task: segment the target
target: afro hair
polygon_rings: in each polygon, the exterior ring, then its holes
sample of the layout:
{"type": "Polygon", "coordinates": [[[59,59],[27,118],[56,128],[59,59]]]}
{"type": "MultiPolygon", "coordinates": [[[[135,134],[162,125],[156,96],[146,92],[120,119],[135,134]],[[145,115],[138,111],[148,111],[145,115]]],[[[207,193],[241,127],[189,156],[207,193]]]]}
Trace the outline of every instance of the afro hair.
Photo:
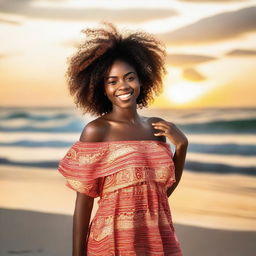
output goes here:
{"type": "Polygon", "coordinates": [[[166,53],[164,45],[151,34],[142,31],[130,32],[125,31],[121,34],[112,23],[104,22],[102,28],[87,29],[80,31],[87,36],[84,41],[79,45],[76,53],[68,59],[68,67],[66,75],[70,93],[74,97],[76,106],[82,109],[84,113],[87,113],[98,116],[111,112],[112,108],[112,104],[104,94],[104,83],[107,76],[114,61],[118,59],[124,60],[136,70],[141,86],[140,94],[137,99],[136,103],[139,108],[147,107],[149,103],[153,103],[154,95],[159,95],[162,91],[163,75],[166,75],[165,62],[166,53]]]}

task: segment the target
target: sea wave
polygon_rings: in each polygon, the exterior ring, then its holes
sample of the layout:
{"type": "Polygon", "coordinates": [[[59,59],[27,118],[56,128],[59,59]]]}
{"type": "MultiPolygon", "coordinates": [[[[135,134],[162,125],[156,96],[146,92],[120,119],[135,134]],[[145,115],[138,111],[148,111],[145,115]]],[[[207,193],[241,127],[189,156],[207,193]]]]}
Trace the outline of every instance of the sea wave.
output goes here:
{"type": "MultiPolygon", "coordinates": [[[[204,173],[208,173],[229,174],[239,174],[255,176],[256,174],[256,168],[254,167],[242,167],[244,168],[239,167],[222,164],[212,163],[205,163],[193,161],[186,161],[186,163],[184,167],[187,171],[199,172],[204,173]]],[[[36,167],[49,169],[57,169],[59,161],[20,161],[10,160],[6,158],[0,158],[0,165],[22,166],[25,167],[36,167]]]]}
{"type": "Polygon", "coordinates": [[[56,140],[48,141],[39,141],[23,140],[19,140],[21,141],[10,142],[8,143],[0,142],[0,146],[12,147],[16,146],[20,147],[39,148],[37,147],[44,148],[42,147],[60,148],[65,148],[71,146],[73,142],[71,140],[70,142],[66,141],[60,141],[56,140]]]}
{"type": "MultiPolygon", "coordinates": [[[[185,165],[186,170],[202,172],[231,173],[235,173],[255,175],[256,163],[256,108],[246,109],[231,108],[227,109],[222,108],[216,109],[190,109],[186,110],[164,109],[155,109],[154,108],[137,111],[144,116],[158,116],[167,121],[172,122],[185,133],[189,141],[189,145],[185,165]]],[[[85,126],[93,117],[86,115],[82,116],[75,112],[73,108],[0,108],[0,164],[27,166],[32,166],[46,168],[56,168],[59,160],[63,157],[69,147],[78,140],[82,131],[85,126]]],[[[173,144],[173,149],[173,153],[175,149],[173,144]]]]}
{"type": "Polygon", "coordinates": [[[80,132],[83,130],[84,124],[79,120],[73,120],[68,122],[67,123],[66,121],[64,125],[58,124],[58,122],[54,123],[51,122],[51,124],[47,126],[43,125],[36,124],[24,125],[16,127],[10,126],[0,125],[0,131],[3,132],[19,132],[36,133],[40,132],[57,133],[62,133],[64,132],[69,133],[80,132]]]}
{"type": "MultiPolygon", "coordinates": [[[[189,152],[194,153],[218,154],[227,155],[234,155],[251,156],[255,156],[256,154],[256,145],[252,145],[242,144],[243,145],[233,143],[227,144],[202,144],[190,143],[188,149],[189,152]]],[[[71,140],[70,141],[54,140],[45,140],[41,141],[31,140],[17,140],[19,141],[5,142],[0,142],[0,147],[14,147],[37,148],[43,148],[47,147],[54,148],[64,148],[69,147],[75,142],[71,140]]]]}
{"type": "Polygon", "coordinates": [[[57,120],[61,120],[69,118],[73,118],[71,114],[61,113],[52,114],[52,115],[48,112],[47,111],[44,115],[43,113],[38,114],[34,114],[27,111],[14,111],[16,112],[7,113],[4,115],[0,116],[0,120],[8,120],[19,119],[23,119],[36,121],[40,121],[57,120]]]}
{"type": "MultiPolygon", "coordinates": [[[[252,133],[256,134],[256,119],[238,119],[236,120],[227,120],[213,121],[202,123],[195,122],[186,124],[182,124],[176,123],[176,126],[186,133],[197,134],[203,133],[210,134],[215,134],[219,133],[226,134],[230,133],[247,134],[252,133]]],[[[54,119],[50,120],[47,120],[48,123],[29,122],[25,125],[23,120],[20,126],[15,121],[14,125],[6,123],[3,121],[0,126],[0,132],[36,132],[34,133],[43,132],[55,133],[60,132],[70,132],[72,133],[77,132],[81,132],[85,125],[89,120],[84,120],[77,118],[67,118],[59,120],[54,119]]]]}
{"type": "Polygon", "coordinates": [[[47,141],[51,140],[68,141],[73,141],[78,140],[78,139],[80,136],[81,130],[80,132],[70,133],[50,133],[44,132],[38,133],[16,132],[17,133],[11,132],[0,132],[0,141],[3,143],[7,143],[14,142],[22,140],[35,141],[47,141]]]}
{"type": "Polygon", "coordinates": [[[252,118],[254,119],[245,119],[229,120],[225,120],[213,121],[202,123],[197,123],[183,124],[181,125],[177,124],[184,132],[193,133],[210,133],[214,134],[219,133],[256,133],[256,118],[252,118]]]}
{"type": "MultiPolygon", "coordinates": [[[[207,144],[211,145],[220,144],[228,144],[251,145],[256,145],[256,136],[253,134],[239,134],[235,133],[225,134],[203,134],[205,133],[198,134],[194,134],[186,133],[190,144],[207,144]]],[[[54,133],[40,132],[36,133],[18,132],[0,132],[0,141],[3,143],[10,143],[23,140],[34,141],[42,141],[40,142],[56,140],[61,141],[75,141],[79,139],[81,131],[77,132],[69,133],[54,133]]]]}

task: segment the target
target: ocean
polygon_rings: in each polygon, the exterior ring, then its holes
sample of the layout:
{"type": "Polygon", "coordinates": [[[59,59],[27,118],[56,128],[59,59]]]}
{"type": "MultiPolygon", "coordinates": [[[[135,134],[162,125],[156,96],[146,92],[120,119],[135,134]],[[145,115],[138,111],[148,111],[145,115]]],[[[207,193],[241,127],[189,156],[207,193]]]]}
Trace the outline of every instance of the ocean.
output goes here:
{"type": "MultiPolygon", "coordinates": [[[[140,115],[161,117],[167,121],[172,122],[185,133],[189,141],[185,167],[185,171],[227,174],[256,175],[256,108],[218,108],[196,109],[183,110],[179,109],[158,109],[149,107],[138,111],[140,115]]],[[[36,167],[41,167],[48,170],[57,168],[59,160],[61,159],[72,144],[79,139],[82,130],[87,123],[96,118],[88,115],[82,115],[79,111],[74,108],[32,108],[0,107],[0,166],[7,165],[11,166],[36,167]]],[[[168,141],[171,145],[172,152],[175,152],[175,147],[168,141]]]]}

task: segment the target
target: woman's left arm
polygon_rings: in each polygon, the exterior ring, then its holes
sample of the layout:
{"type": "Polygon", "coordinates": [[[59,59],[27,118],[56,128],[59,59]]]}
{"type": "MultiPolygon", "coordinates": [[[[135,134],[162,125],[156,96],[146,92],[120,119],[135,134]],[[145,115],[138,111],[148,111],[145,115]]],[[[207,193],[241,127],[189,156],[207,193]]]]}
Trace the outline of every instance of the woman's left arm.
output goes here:
{"type": "Polygon", "coordinates": [[[175,153],[173,157],[173,161],[175,166],[175,175],[176,181],[167,191],[167,196],[169,197],[178,185],[182,176],[183,171],[185,163],[186,156],[188,144],[188,139],[180,129],[178,129],[174,123],[168,122],[164,120],[156,122],[152,124],[154,128],[159,130],[159,132],[154,134],[156,136],[166,136],[175,146],[175,153]]]}
{"type": "Polygon", "coordinates": [[[177,146],[173,157],[173,160],[175,168],[175,175],[176,181],[167,191],[167,196],[169,197],[178,185],[180,181],[183,171],[185,163],[186,154],[188,145],[188,142],[187,142],[177,146]]]}

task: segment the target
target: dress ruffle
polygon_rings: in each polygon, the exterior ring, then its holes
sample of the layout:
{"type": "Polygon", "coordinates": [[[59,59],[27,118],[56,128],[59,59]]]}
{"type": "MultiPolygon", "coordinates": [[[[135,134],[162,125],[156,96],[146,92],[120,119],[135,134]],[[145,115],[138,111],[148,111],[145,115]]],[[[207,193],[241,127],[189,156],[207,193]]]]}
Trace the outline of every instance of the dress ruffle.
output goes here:
{"type": "MultiPolygon", "coordinates": [[[[169,187],[176,181],[175,178],[174,165],[172,159],[173,155],[169,143],[151,140],[147,140],[145,141],[122,141],[100,142],[84,142],[78,141],[73,144],[59,164],[58,170],[66,179],[66,186],[74,190],[88,195],[95,198],[102,195],[109,190],[107,187],[103,191],[103,178],[116,173],[120,172],[120,174],[116,174],[119,178],[120,182],[116,185],[121,187],[133,184],[135,182],[141,182],[147,180],[154,180],[165,183],[167,189],[169,187]]],[[[112,185],[112,191],[114,188],[112,185]]]]}

